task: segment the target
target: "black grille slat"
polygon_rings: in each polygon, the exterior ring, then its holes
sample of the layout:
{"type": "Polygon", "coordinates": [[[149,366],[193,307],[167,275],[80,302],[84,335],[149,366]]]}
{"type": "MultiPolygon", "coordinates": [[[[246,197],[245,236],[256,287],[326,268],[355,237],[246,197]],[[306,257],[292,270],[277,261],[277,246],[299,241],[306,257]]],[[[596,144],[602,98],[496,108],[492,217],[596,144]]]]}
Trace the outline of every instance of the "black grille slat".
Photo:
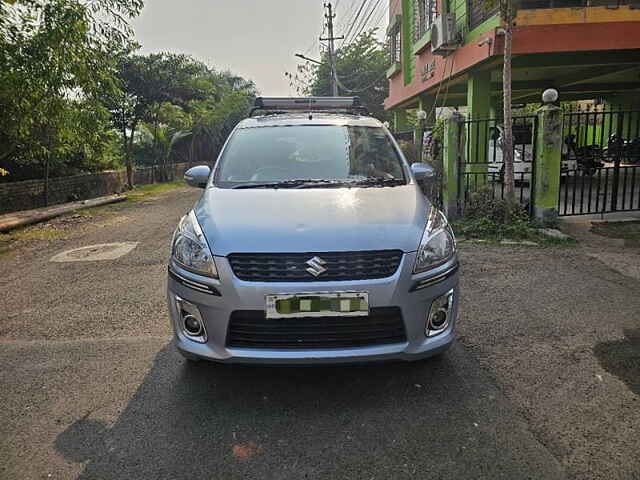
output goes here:
{"type": "Polygon", "coordinates": [[[345,317],[314,317],[267,319],[264,311],[236,311],[231,314],[227,335],[227,347],[263,349],[273,348],[280,349],[348,348],[401,343],[406,341],[406,334],[400,309],[396,307],[371,308],[369,316],[345,317]]]}
{"type": "Polygon", "coordinates": [[[245,281],[266,282],[310,282],[363,280],[367,279],[384,278],[391,276],[396,272],[402,258],[402,251],[396,250],[375,251],[337,252],[311,253],[234,253],[229,255],[228,259],[235,275],[240,279],[245,281]],[[305,262],[317,255],[326,262],[325,267],[327,271],[316,277],[305,271],[310,266],[305,262]]]}

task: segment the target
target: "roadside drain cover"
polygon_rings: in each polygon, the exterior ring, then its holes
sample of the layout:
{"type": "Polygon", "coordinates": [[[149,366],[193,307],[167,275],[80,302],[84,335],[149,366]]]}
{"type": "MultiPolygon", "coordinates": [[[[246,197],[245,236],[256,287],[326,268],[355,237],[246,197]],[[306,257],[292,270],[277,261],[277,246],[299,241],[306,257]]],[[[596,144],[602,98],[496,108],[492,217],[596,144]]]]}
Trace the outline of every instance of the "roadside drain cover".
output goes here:
{"type": "Polygon", "coordinates": [[[116,259],[132,251],[138,244],[138,242],[123,242],[119,243],[99,244],[79,248],[59,253],[52,257],[50,261],[55,262],[68,262],[91,261],[111,260],[116,259]]]}

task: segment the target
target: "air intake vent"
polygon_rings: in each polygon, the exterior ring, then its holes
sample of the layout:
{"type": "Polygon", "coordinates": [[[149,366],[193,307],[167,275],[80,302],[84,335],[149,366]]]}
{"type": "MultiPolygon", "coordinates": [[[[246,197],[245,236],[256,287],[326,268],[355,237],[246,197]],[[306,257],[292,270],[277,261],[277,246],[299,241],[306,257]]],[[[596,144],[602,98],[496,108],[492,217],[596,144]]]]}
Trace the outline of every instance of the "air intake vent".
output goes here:
{"type": "Polygon", "coordinates": [[[235,253],[227,256],[235,275],[241,280],[259,282],[313,282],[362,280],[388,277],[393,275],[397,270],[402,258],[402,250],[382,250],[380,251],[330,252],[318,253],[235,253]],[[320,263],[316,260],[315,265],[320,264],[322,268],[316,268],[317,276],[308,271],[313,268],[314,262],[310,263],[314,258],[319,259],[320,263]]]}
{"type": "Polygon", "coordinates": [[[407,340],[401,310],[396,307],[371,308],[369,316],[351,317],[324,317],[302,318],[266,319],[264,311],[236,311],[231,314],[227,335],[227,346],[231,348],[274,349],[308,349],[349,348],[402,343],[407,340]]]}

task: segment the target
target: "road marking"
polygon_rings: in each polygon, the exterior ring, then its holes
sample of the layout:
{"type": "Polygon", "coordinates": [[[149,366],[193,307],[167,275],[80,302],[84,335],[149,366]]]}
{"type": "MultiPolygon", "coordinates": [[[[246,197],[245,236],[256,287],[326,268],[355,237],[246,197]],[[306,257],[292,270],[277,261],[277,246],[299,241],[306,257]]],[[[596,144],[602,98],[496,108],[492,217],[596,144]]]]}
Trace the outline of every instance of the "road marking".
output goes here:
{"type": "Polygon", "coordinates": [[[62,252],[57,254],[50,259],[51,262],[69,262],[96,261],[113,260],[123,256],[130,252],[137,247],[138,242],[122,242],[118,243],[100,244],[87,246],[62,252]]]}

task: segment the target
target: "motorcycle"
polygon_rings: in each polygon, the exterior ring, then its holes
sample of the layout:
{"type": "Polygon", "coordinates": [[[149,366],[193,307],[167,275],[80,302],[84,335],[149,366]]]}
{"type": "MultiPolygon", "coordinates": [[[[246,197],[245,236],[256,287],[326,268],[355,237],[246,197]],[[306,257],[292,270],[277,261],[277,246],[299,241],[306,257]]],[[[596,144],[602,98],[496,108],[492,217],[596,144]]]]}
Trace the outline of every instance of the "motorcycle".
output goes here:
{"type": "Polygon", "coordinates": [[[577,163],[577,169],[585,175],[591,176],[594,175],[598,168],[604,167],[605,153],[600,145],[594,145],[578,146],[576,143],[576,134],[570,134],[565,137],[564,142],[567,147],[567,151],[564,155],[569,158],[574,157],[577,163]]]}

